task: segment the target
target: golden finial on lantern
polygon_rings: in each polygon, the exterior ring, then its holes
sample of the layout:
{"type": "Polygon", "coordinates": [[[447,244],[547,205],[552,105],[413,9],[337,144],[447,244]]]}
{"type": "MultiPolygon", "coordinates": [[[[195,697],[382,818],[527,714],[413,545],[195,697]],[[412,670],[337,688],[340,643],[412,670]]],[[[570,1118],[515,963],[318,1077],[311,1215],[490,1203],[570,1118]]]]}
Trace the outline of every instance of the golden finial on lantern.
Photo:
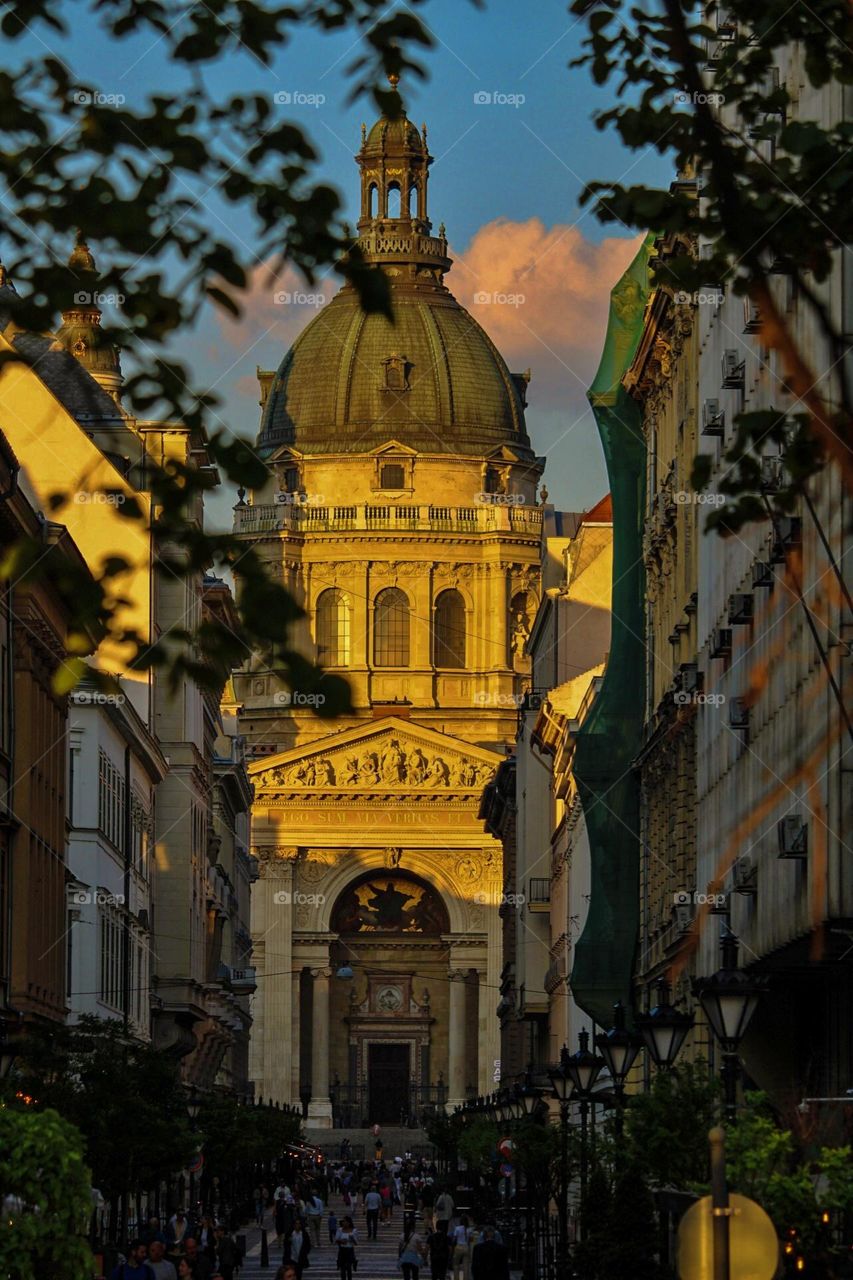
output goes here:
{"type": "Polygon", "coordinates": [[[392,89],[396,90],[398,84],[400,79],[399,73],[393,72],[388,73],[387,79],[392,88],[392,89]]]}

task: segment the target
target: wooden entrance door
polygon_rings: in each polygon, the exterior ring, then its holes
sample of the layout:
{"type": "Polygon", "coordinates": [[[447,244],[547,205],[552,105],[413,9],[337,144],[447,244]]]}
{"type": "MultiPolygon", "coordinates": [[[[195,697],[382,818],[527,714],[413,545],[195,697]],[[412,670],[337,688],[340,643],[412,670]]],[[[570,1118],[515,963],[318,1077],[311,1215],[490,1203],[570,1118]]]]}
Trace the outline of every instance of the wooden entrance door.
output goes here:
{"type": "Polygon", "coordinates": [[[368,1066],[369,1124],[400,1125],[402,1117],[407,1116],[409,1109],[409,1092],[411,1061],[411,1049],[409,1044],[376,1043],[368,1045],[368,1066]]]}

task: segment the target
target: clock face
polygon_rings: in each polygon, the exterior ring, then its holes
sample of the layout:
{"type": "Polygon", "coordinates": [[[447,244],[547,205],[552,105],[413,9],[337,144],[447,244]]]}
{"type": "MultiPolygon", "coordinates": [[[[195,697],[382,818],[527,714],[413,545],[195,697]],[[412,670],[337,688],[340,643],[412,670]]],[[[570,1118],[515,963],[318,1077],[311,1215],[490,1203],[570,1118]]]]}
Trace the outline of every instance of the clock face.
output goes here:
{"type": "Polygon", "coordinates": [[[377,1008],[383,1011],[393,1012],[397,1011],[402,1007],[403,999],[402,992],[399,987],[393,986],[385,986],[380,989],[377,994],[377,1008]]]}

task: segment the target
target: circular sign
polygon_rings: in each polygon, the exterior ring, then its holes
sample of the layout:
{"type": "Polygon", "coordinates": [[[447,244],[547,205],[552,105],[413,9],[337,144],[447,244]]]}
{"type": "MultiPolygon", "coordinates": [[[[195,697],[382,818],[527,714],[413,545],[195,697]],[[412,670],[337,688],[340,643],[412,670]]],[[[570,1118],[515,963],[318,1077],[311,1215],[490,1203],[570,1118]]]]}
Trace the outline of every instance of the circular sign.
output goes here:
{"type": "Polygon", "coordinates": [[[514,1146],[512,1139],[508,1137],[504,1137],[497,1143],[497,1152],[507,1160],[511,1159],[513,1154],[514,1146]]]}
{"type": "MultiPolygon", "coordinates": [[[[771,1280],[776,1275],[779,1257],[779,1243],[774,1224],[760,1205],[746,1197],[732,1192],[730,1196],[730,1280],[771,1280]]],[[[682,1218],[678,1230],[678,1273],[681,1280],[713,1280],[714,1272],[713,1243],[713,1213],[711,1196],[705,1196],[689,1208],[682,1218]]]]}
{"type": "Polygon", "coordinates": [[[202,1152],[198,1152],[189,1163],[187,1169],[188,1173],[193,1174],[197,1174],[201,1172],[204,1164],[204,1157],[202,1152]]]}

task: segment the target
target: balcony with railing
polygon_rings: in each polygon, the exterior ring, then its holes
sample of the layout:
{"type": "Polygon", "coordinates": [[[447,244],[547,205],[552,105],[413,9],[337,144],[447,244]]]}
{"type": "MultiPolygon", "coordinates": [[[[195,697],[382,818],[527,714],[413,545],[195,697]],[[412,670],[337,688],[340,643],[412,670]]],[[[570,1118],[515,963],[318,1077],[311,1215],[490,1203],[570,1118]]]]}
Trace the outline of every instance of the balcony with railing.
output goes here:
{"type": "Polygon", "coordinates": [[[239,533],[258,533],[288,531],[300,534],[313,533],[385,532],[464,533],[477,534],[503,531],[539,537],[542,520],[541,507],[485,503],[461,506],[366,503],[355,505],[336,505],[286,502],[238,506],[235,510],[235,530],[239,533]]]}

